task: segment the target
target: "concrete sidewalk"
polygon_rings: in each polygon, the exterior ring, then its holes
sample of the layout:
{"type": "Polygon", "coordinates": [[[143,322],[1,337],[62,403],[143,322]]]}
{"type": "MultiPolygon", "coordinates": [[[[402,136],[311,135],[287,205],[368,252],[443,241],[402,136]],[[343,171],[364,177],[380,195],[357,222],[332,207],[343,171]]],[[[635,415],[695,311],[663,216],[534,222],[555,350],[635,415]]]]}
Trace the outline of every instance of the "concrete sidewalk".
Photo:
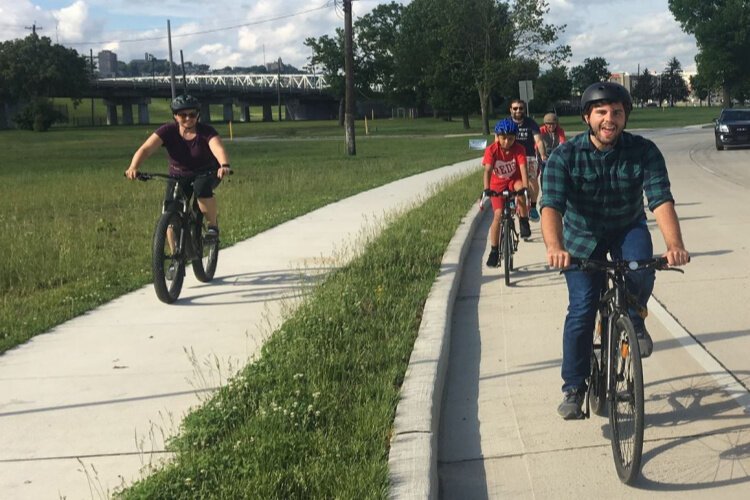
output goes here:
{"type": "MultiPolygon", "coordinates": [[[[595,416],[588,420],[563,421],[555,411],[562,397],[560,375],[562,326],[567,303],[564,277],[545,267],[545,254],[538,224],[532,224],[532,241],[520,243],[511,287],[504,286],[502,269],[486,269],[488,217],[484,218],[473,235],[472,245],[463,266],[463,276],[453,312],[447,376],[443,395],[438,444],[439,497],[448,499],[543,498],[650,498],[657,496],[688,498],[748,498],[750,494],[750,424],[746,413],[721,380],[722,373],[706,370],[653,313],[646,321],[655,343],[654,355],[644,361],[646,409],[646,423],[642,475],[635,487],[622,486],[615,472],[610,445],[608,419],[595,416]]],[[[660,291],[667,293],[678,287],[683,276],[672,272],[657,275],[658,288],[649,306],[665,319],[670,315],[657,303],[660,291]]]]}
{"type": "Polygon", "coordinates": [[[314,279],[316,275],[343,263],[346,251],[363,231],[375,231],[384,214],[407,207],[430,193],[430,185],[479,169],[479,160],[470,160],[397,181],[317,210],[221,251],[215,282],[201,285],[188,273],[180,300],[171,306],[160,303],[149,285],[64,324],[0,356],[0,499],[105,498],[117,487],[138,477],[141,471],[167,457],[163,441],[177,430],[181,417],[254,356],[267,338],[280,324],[284,310],[314,279]]]}

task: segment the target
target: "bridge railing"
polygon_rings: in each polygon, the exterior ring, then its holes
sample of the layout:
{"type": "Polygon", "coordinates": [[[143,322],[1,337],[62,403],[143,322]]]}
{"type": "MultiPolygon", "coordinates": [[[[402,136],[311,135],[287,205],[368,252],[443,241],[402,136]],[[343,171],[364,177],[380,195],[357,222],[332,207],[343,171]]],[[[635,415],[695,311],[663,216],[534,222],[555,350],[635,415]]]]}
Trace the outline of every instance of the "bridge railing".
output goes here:
{"type": "MultiPolygon", "coordinates": [[[[220,87],[263,88],[276,89],[277,85],[284,89],[305,90],[320,90],[329,88],[324,75],[302,74],[245,74],[235,74],[233,75],[187,75],[185,79],[188,86],[211,87],[220,87]]],[[[142,76],[140,77],[123,77],[98,79],[94,81],[95,85],[99,83],[109,86],[127,86],[138,87],[158,85],[170,85],[170,76],[142,76]]],[[[174,78],[178,85],[182,85],[182,76],[174,78]]]]}

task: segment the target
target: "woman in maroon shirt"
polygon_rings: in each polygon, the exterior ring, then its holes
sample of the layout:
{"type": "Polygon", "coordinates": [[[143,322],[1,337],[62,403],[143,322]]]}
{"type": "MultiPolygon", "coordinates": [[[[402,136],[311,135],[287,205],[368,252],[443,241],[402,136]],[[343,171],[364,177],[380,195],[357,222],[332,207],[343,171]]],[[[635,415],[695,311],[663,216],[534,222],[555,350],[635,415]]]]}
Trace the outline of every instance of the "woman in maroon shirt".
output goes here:
{"type": "Polygon", "coordinates": [[[183,95],[174,99],[170,105],[175,121],[159,127],[141,146],[135,153],[125,174],[128,179],[136,179],[138,170],[141,164],[162,146],[166,148],[169,162],[169,173],[176,178],[167,188],[167,202],[172,195],[174,183],[184,181],[183,188],[188,194],[192,188],[198,199],[198,204],[206,219],[208,227],[206,237],[218,237],[218,225],[217,221],[218,207],[212,190],[218,182],[208,177],[195,177],[204,172],[215,169],[219,180],[230,171],[229,159],[219,135],[213,127],[198,122],[200,103],[193,96],[183,95]]]}

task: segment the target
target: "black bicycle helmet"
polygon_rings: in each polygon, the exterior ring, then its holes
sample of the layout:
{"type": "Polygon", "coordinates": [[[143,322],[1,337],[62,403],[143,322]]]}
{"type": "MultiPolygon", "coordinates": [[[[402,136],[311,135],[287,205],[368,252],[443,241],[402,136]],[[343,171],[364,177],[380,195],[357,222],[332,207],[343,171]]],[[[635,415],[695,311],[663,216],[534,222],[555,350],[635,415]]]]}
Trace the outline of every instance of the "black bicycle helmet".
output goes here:
{"type": "Polygon", "coordinates": [[[173,113],[173,114],[183,110],[190,109],[200,110],[200,103],[195,97],[185,94],[186,95],[181,95],[172,100],[170,107],[173,113]]]}
{"type": "Polygon", "coordinates": [[[612,82],[599,82],[591,85],[585,90],[581,98],[581,109],[582,117],[588,114],[592,105],[597,102],[603,101],[606,102],[618,102],[622,103],[627,117],[632,109],[632,99],[627,89],[618,83],[612,82]]]}

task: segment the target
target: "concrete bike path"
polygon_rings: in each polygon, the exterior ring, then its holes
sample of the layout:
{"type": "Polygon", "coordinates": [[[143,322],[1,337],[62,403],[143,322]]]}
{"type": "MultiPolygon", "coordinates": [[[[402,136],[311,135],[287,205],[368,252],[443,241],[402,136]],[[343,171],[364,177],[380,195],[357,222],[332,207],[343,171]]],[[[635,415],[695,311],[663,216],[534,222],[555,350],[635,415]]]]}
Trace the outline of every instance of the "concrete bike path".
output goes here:
{"type": "Polygon", "coordinates": [[[150,284],[61,325],[0,356],[0,499],[105,498],[124,482],[129,482],[166,457],[164,439],[175,432],[183,415],[225,381],[228,376],[258,353],[265,339],[280,325],[284,313],[314,280],[314,276],[346,261],[348,249],[363,232],[374,233],[385,214],[406,207],[429,195],[430,186],[479,169],[479,160],[470,160],[403,179],[332,204],[281,225],[225,250],[221,250],[216,279],[210,284],[198,283],[189,269],[180,300],[170,307],[158,301],[150,284]]]}
{"type": "MultiPolygon", "coordinates": [[[[646,409],[646,422],[642,477],[635,487],[622,486],[615,472],[609,440],[610,427],[607,419],[595,416],[588,420],[562,421],[555,411],[560,399],[561,332],[566,305],[565,279],[544,266],[544,248],[537,224],[532,224],[533,239],[520,245],[511,287],[504,286],[502,269],[486,269],[488,217],[484,218],[475,233],[463,267],[463,276],[453,312],[448,368],[443,394],[438,443],[439,496],[448,499],[541,498],[650,498],[657,496],[688,498],[747,498],[750,491],[750,437],[747,414],[721,382],[720,371],[709,371],[688,352],[693,349],[674,337],[654,313],[659,308],[661,318],[672,319],[653,299],[647,324],[656,344],[653,356],[644,361],[646,409]]],[[[679,296],[680,281],[691,278],[689,265],[685,274],[658,273],[656,295],[679,296]]],[[[658,253],[661,237],[653,233],[658,253]]]]}

